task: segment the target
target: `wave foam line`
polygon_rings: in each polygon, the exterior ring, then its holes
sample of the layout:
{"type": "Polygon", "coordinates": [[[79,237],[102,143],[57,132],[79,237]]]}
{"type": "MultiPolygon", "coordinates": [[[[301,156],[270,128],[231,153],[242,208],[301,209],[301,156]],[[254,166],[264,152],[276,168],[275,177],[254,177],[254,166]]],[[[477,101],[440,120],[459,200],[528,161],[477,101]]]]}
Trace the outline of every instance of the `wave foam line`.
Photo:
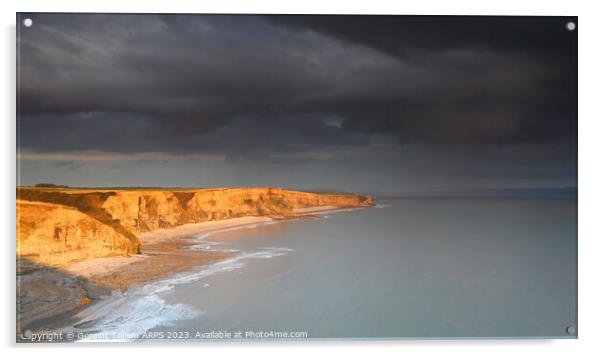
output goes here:
{"type": "Polygon", "coordinates": [[[118,339],[127,341],[135,339],[147,331],[159,326],[171,326],[175,321],[190,319],[200,316],[204,313],[183,304],[169,304],[159,295],[172,290],[176,285],[192,283],[221,272],[230,272],[244,267],[243,261],[249,259],[265,259],[285,255],[294,250],[289,248],[279,247],[260,247],[256,251],[240,253],[228,259],[214,263],[196,271],[180,273],[172,277],[147,284],[127,291],[121,295],[109,299],[82,311],[77,316],[82,321],[73,326],[75,331],[89,333],[88,337],[84,341],[96,341],[109,339],[113,336],[118,339]]]}
{"type": "Polygon", "coordinates": [[[270,225],[278,223],[277,221],[265,221],[267,222],[262,222],[243,225],[228,227],[214,230],[202,233],[188,240],[194,242],[199,242],[189,246],[184,247],[184,249],[190,250],[201,251],[216,252],[235,253],[240,251],[236,249],[221,248],[218,246],[220,246],[229,244],[225,242],[209,241],[205,240],[214,234],[219,233],[230,231],[246,229],[251,229],[256,228],[261,226],[270,225]]]}
{"type": "Polygon", "coordinates": [[[272,221],[268,221],[248,224],[221,228],[205,232],[194,237],[194,240],[199,241],[205,240],[207,238],[217,233],[225,232],[229,231],[247,229],[251,229],[266,225],[270,225],[278,223],[278,221],[270,220],[272,221]]]}

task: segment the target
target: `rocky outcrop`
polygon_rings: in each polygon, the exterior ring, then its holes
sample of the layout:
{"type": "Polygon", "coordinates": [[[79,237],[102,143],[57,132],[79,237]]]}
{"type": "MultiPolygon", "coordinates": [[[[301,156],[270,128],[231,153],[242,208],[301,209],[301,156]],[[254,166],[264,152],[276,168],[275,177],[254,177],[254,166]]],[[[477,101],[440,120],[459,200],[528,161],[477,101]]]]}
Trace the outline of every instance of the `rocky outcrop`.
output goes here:
{"type": "Polygon", "coordinates": [[[17,191],[17,235],[18,255],[32,259],[46,265],[55,265],[79,259],[112,255],[122,255],[134,253],[140,248],[136,234],[185,224],[247,216],[257,216],[290,217],[294,215],[294,209],[325,206],[352,207],[373,205],[371,196],[339,193],[316,193],[286,190],[279,188],[180,189],[175,190],[153,189],[112,190],[108,189],[89,190],[83,189],[34,188],[20,187],[17,191]]]}
{"type": "Polygon", "coordinates": [[[74,208],[62,205],[48,203],[17,200],[17,244],[17,257],[26,260],[27,265],[32,263],[49,266],[55,266],[64,265],[75,260],[116,255],[136,254],[138,247],[137,239],[133,240],[116,231],[111,227],[74,208]]]}
{"type": "Polygon", "coordinates": [[[108,212],[112,218],[116,220],[127,229],[135,233],[146,231],[152,231],[161,228],[166,228],[183,224],[185,222],[182,217],[184,211],[176,196],[172,192],[160,191],[120,191],[109,197],[102,205],[102,208],[108,212]]]}

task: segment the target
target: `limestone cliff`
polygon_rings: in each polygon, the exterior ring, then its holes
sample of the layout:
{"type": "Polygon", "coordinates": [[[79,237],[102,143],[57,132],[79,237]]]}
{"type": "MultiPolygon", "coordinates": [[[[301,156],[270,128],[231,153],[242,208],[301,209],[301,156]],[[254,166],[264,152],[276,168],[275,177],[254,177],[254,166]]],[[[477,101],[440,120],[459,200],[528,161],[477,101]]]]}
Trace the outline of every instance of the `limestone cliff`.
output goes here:
{"type": "Polygon", "coordinates": [[[293,215],[293,209],[300,208],[323,206],[336,206],[343,207],[366,206],[372,204],[372,197],[362,195],[312,193],[286,190],[279,188],[228,188],[224,189],[213,189],[170,191],[118,191],[113,195],[108,197],[102,206],[113,218],[117,220],[127,229],[136,233],[177,226],[182,224],[225,219],[246,216],[268,216],[289,217],[293,215]]]}
{"type": "Polygon", "coordinates": [[[123,235],[111,227],[74,208],[62,205],[48,203],[17,200],[17,256],[27,260],[28,264],[33,263],[51,266],[63,265],[74,260],[115,255],[136,254],[138,246],[138,242],[123,235]]]}
{"type": "Polygon", "coordinates": [[[290,217],[294,215],[293,209],[324,206],[352,207],[373,205],[371,196],[339,193],[316,193],[286,190],[279,188],[170,189],[103,189],[41,188],[19,187],[17,191],[17,255],[38,261],[43,264],[55,265],[86,258],[135,253],[140,248],[136,234],[184,224],[246,216],[261,216],[290,217]]]}

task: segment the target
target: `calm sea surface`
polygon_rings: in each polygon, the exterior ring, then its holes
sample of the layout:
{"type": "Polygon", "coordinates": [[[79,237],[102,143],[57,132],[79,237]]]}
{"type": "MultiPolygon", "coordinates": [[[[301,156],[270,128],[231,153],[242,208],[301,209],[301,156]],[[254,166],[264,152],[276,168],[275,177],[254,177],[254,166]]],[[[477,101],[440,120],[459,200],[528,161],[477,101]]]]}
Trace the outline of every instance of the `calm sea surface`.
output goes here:
{"type": "Polygon", "coordinates": [[[520,198],[430,199],[379,199],[379,207],[324,213],[325,219],[305,219],[268,224],[196,237],[199,249],[232,251],[235,257],[217,264],[184,273],[130,292],[118,307],[107,307],[102,321],[96,321],[96,328],[129,332],[159,331],[216,332],[306,332],[310,338],[537,337],[569,337],[566,327],[577,325],[576,278],[577,255],[576,200],[563,198],[520,198]]]}

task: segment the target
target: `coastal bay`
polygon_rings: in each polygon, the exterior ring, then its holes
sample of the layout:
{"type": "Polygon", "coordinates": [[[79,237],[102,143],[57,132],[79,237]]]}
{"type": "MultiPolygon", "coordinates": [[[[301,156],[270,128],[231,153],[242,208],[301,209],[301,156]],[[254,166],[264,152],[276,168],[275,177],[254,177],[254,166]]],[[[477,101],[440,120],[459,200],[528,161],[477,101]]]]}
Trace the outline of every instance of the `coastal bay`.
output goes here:
{"type": "Polygon", "coordinates": [[[338,208],[335,205],[293,209],[289,216],[248,216],[186,224],[139,233],[136,240],[140,243],[139,253],[86,259],[75,261],[59,266],[46,266],[34,263],[25,258],[18,259],[17,266],[20,273],[17,275],[18,315],[17,331],[22,332],[26,330],[51,329],[60,326],[75,315],[96,302],[123,293],[129,288],[197,267],[208,265],[231,257],[232,253],[227,251],[213,251],[207,248],[199,249],[195,248],[199,240],[211,233],[219,231],[249,228],[266,223],[275,223],[280,220],[312,217],[313,212],[318,213],[338,208]]]}

